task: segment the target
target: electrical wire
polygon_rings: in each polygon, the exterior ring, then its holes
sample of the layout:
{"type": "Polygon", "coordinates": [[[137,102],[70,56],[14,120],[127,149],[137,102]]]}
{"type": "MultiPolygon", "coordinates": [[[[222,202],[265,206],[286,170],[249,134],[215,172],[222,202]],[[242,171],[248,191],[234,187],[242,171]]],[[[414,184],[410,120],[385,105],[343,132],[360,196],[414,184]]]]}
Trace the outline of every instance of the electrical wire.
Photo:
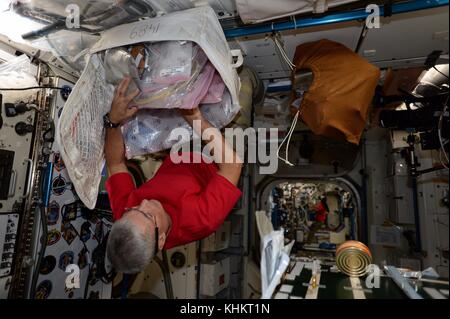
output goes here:
{"type": "Polygon", "coordinates": [[[278,47],[285,59],[287,64],[289,65],[292,70],[296,67],[295,64],[293,64],[287,55],[286,50],[285,52],[284,48],[278,39],[277,38],[278,47]]]}
{"type": "Polygon", "coordinates": [[[291,72],[292,70],[292,69],[288,64],[287,66],[285,61],[286,61],[284,57],[281,53],[277,46],[275,46],[275,51],[279,60],[281,64],[282,69],[286,72],[291,72]]]}
{"type": "Polygon", "coordinates": [[[368,28],[366,24],[364,24],[359,37],[358,40],[356,47],[354,51],[355,53],[359,53],[361,47],[367,35],[369,29],[368,28]]]}
{"type": "Polygon", "coordinates": [[[290,128],[287,134],[280,145],[279,146],[277,150],[277,157],[281,160],[287,164],[291,166],[295,165],[291,163],[288,158],[289,152],[289,144],[297,123],[299,115],[299,111],[298,110],[293,120],[290,128]],[[285,154],[285,158],[280,157],[279,153],[286,140],[287,139],[286,149],[285,154]]]}
{"type": "Polygon", "coordinates": [[[283,59],[286,63],[290,69],[291,71],[296,67],[295,64],[293,64],[287,55],[283,47],[278,38],[279,35],[277,34],[273,34],[272,37],[272,39],[283,59]]]}
{"type": "Polygon", "coordinates": [[[0,91],[20,91],[36,89],[52,89],[65,90],[65,88],[57,87],[38,86],[32,86],[34,87],[15,88],[0,88],[0,91]]]}
{"type": "Polygon", "coordinates": [[[436,66],[433,66],[434,69],[439,73],[448,79],[449,79],[449,76],[437,69],[436,66]]]}
{"type": "MultiPolygon", "coordinates": [[[[290,142],[292,136],[296,127],[296,125],[298,120],[299,112],[298,110],[295,116],[293,121],[291,130],[286,146],[286,161],[288,161],[289,150],[290,142]]],[[[293,165],[292,163],[291,165],[293,165]]]]}
{"type": "Polygon", "coordinates": [[[284,50],[284,49],[277,39],[275,39],[275,43],[284,60],[290,69],[292,71],[295,67],[295,65],[291,62],[286,53],[284,50]]]}

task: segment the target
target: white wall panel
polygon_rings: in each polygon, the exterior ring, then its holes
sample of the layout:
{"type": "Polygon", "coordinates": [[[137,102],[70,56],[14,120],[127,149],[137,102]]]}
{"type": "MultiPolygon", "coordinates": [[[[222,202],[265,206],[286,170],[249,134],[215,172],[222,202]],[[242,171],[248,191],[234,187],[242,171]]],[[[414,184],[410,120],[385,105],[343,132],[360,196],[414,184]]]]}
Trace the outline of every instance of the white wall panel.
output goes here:
{"type": "MultiPolygon", "coordinates": [[[[281,60],[276,49],[271,39],[262,34],[261,35],[229,41],[232,48],[240,48],[245,55],[244,62],[246,65],[250,66],[256,70],[262,79],[285,77],[289,76],[289,69],[281,60]]],[[[332,40],[343,44],[352,49],[356,47],[359,35],[361,31],[361,24],[357,22],[343,23],[330,26],[315,27],[282,32],[284,45],[288,57],[292,60],[297,46],[304,43],[325,39],[332,40]]]]}
{"type": "Polygon", "coordinates": [[[448,6],[439,8],[397,15],[390,18],[381,18],[381,24],[379,29],[370,29],[361,48],[360,53],[364,56],[364,51],[371,50],[376,50],[375,55],[367,58],[371,61],[382,61],[386,60],[412,58],[426,56],[434,50],[441,50],[448,52],[449,45],[448,38],[449,22],[448,18],[449,14],[448,6]]]}
{"type": "MultiPolygon", "coordinates": [[[[360,49],[360,54],[373,63],[381,67],[409,65],[417,60],[419,64],[423,64],[423,59],[416,59],[420,57],[425,57],[434,50],[441,50],[448,54],[448,36],[449,22],[448,17],[449,13],[448,6],[438,8],[396,15],[388,18],[380,18],[381,25],[379,29],[370,29],[360,49]],[[410,64],[404,60],[411,60],[410,64]]],[[[229,40],[231,48],[241,48],[245,55],[244,63],[254,68],[262,79],[280,78],[289,74],[287,66],[281,62],[272,40],[264,34],[229,40]]],[[[289,58],[292,59],[296,48],[299,44],[323,39],[327,39],[339,42],[354,50],[356,47],[363,23],[356,21],[352,22],[334,24],[282,32],[285,49],[289,58]]]]}

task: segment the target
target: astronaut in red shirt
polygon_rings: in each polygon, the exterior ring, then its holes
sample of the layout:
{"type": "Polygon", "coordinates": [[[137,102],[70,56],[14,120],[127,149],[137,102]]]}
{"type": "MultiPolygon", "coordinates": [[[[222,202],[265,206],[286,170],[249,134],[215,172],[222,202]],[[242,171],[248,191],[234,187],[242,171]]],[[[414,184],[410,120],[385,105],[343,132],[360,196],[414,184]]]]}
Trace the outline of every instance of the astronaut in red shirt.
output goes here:
{"type": "MultiPolygon", "coordinates": [[[[118,85],[111,109],[104,119],[106,129],[105,146],[105,156],[109,177],[106,184],[114,221],[107,243],[107,255],[116,270],[125,273],[137,273],[144,269],[159,250],[166,249],[201,239],[206,237],[218,229],[243,193],[236,186],[240,177],[243,162],[225,140],[219,131],[204,119],[199,109],[187,110],[180,110],[185,119],[197,132],[200,137],[208,129],[203,141],[212,147],[212,158],[214,162],[205,160],[174,164],[169,155],[164,161],[155,176],[137,189],[125,164],[125,150],[120,125],[137,113],[137,108],[128,106],[139,91],[126,95],[130,79],[126,78],[118,85]],[[193,126],[193,121],[201,121],[201,127],[193,126]]],[[[184,158],[193,159],[194,154],[182,154],[184,158]]]]}

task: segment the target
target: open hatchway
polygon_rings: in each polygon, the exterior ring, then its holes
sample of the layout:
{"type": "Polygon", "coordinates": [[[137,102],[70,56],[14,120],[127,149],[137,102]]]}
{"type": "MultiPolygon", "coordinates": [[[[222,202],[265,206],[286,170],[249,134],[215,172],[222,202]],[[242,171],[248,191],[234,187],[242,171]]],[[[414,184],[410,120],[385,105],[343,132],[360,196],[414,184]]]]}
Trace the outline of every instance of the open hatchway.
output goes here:
{"type": "MultiPolygon", "coordinates": [[[[343,243],[350,240],[367,242],[367,213],[364,170],[365,166],[364,156],[365,150],[363,145],[357,146],[329,140],[313,135],[307,128],[300,126],[292,136],[288,159],[296,166],[290,165],[279,159],[277,173],[270,175],[259,174],[257,166],[254,169],[251,180],[253,201],[250,216],[250,240],[249,256],[247,257],[246,274],[243,290],[246,297],[262,296],[263,291],[262,282],[263,273],[261,268],[263,263],[262,250],[263,239],[258,229],[258,218],[256,212],[263,212],[275,231],[282,230],[285,244],[293,243],[289,254],[290,264],[287,271],[292,271],[291,266],[300,260],[309,265],[315,260],[320,260],[321,264],[331,267],[336,265],[336,249],[343,243]]],[[[277,92],[276,96],[283,99],[283,93],[277,92]]],[[[273,99],[273,95],[265,98],[273,99]]]]}
{"type": "Polygon", "coordinates": [[[267,187],[271,188],[266,208],[270,213],[270,217],[275,229],[283,228],[285,239],[296,240],[292,252],[298,255],[312,255],[316,252],[334,253],[337,245],[349,240],[358,240],[358,236],[360,208],[360,198],[353,186],[344,179],[336,180],[292,180],[279,183],[272,183],[267,187]]]}

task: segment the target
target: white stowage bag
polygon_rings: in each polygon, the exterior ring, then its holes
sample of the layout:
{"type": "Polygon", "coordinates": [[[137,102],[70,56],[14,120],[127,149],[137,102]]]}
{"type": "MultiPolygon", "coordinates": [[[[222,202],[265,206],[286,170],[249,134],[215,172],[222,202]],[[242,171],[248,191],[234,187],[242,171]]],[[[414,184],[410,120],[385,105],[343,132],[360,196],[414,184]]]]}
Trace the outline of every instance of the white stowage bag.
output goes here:
{"type": "MultiPolygon", "coordinates": [[[[0,88],[17,88],[34,87],[39,86],[35,76],[35,72],[33,72],[31,62],[27,55],[24,54],[14,58],[7,62],[0,64],[0,88]]],[[[11,103],[26,102],[31,102],[35,99],[38,89],[31,89],[33,90],[0,91],[3,97],[3,101],[11,103]]]]}
{"type": "Polygon", "coordinates": [[[59,120],[56,137],[59,145],[61,155],[77,194],[84,204],[91,209],[95,207],[104,161],[104,140],[103,115],[109,111],[114,92],[114,86],[106,83],[104,65],[97,55],[91,55],[84,70],[68,98],[59,120]]]}
{"type": "Polygon", "coordinates": [[[284,230],[282,229],[275,231],[271,222],[267,216],[265,211],[257,211],[255,214],[257,226],[261,241],[261,264],[260,262],[261,275],[262,299],[270,299],[279,283],[290,262],[290,252],[294,244],[293,240],[289,244],[285,245],[284,230]]]}
{"type": "MultiPolygon", "coordinates": [[[[106,50],[123,47],[138,43],[142,43],[166,41],[193,41],[201,48],[224,82],[229,98],[222,102],[225,117],[219,124],[229,121],[229,117],[236,114],[240,110],[239,101],[240,80],[235,69],[242,65],[243,59],[240,50],[230,50],[222,29],[213,9],[205,6],[173,13],[160,17],[140,21],[115,27],[103,33],[100,40],[91,48],[87,64],[79,80],[76,84],[67,102],[61,115],[57,135],[61,149],[61,156],[65,163],[77,194],[86,206],[91,209],[95,207],[102,169],[104,164],[104,155],[103,151],[104,143],[103,115],[109,111],[113,96],[114,87],[107,82],[106,70],[102,59],[106,50]],[[238,58],[235,63],[232,58],[238,58]]],[[[129,149],[128,155],[152,150],[129,149]]],[[[163,140],[157,142],[158,147],[167,147],[163,140]]],[[[144,124],[149,122],[145,121],[138,124],[144,124]]]]}
{"type": "Polygon", "coordinates": [[[329,8],[352,2],[356,2],[358,0],[280,0],[276,1],[276,6],[274,0],[236,0],[236,4],[239,15],[243,22],[248,24],[253,23],[257,23],[289,16],[294,16],[303,13],[311,12],[318,13],[323,13],[329,8]]]}

